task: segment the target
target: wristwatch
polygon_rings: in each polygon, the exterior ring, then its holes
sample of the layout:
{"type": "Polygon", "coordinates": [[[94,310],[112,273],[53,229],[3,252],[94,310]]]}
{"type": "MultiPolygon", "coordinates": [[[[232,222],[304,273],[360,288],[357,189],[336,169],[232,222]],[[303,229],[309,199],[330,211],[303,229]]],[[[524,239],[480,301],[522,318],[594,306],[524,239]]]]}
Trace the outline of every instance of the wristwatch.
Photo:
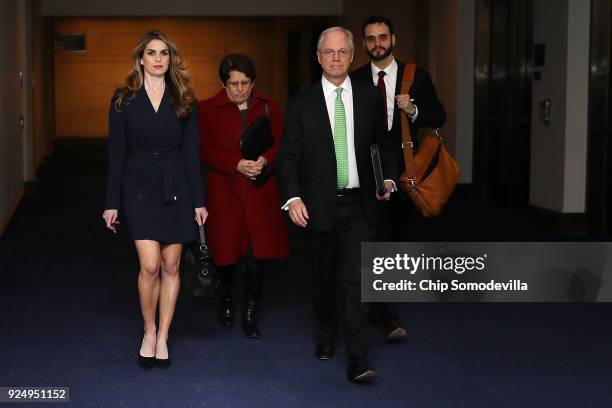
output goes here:
{"type": "Polygon", "coordinates": [[[413,116],[415,115],[417,110],[416,105],[413,104],[413,108],[412,110],[408,112],[408,115],[412,117],[413,116]]]}

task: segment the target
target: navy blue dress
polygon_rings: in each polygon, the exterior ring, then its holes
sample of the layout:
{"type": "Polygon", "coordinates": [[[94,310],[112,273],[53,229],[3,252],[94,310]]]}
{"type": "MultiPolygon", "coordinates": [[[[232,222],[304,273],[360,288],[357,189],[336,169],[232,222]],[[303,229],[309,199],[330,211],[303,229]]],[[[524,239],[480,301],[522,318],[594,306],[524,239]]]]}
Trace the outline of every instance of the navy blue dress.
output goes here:
{"type": "Polygon", "coordinates": [[[156,113],[142,86],[134,99],[123,104],[119,113],[115,108],[115,97],[111,102],[109,114],[109,165],[105,209],[119,209],[119,219],[127,222],[133,240],[153,240],[166,243],[182,243],[192,241],[196,238],[195,208],[204,207],[204,194],[200,170],[197,108],[184,120],[178,119],[171,102],[171,92],[167,87],[156,113]]]}

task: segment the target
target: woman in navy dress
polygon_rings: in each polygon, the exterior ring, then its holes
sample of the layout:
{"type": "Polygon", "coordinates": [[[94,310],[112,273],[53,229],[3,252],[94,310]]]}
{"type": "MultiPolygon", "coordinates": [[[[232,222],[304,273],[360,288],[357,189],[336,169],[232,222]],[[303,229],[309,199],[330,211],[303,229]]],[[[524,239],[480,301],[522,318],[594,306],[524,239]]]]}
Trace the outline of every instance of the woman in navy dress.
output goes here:
{"type": "Polygon", "coordinates": [[[139,363],[146,370],[156,365],[164,369],[170,365],[167,340],[179,290],[179,266],[182,244],[196,239],[196,223],[202,225],[207,217],[200,171],[197,119],[197,101],[189,84],[189,75],[174,43],[163,32],[151,31],[143,36],[133,53],[132,68],[123,87],[117,89],[111,103],[109,114],[109,165],[104,218],[107,227],[115,234],[120,212],[127,223],[138,254],[140,265],[138,284],[141,309],[144,320],[144,334],[139,353],[139,363]],[[159,306],[159,325],[156,324],[156,313],[159,306]]]}

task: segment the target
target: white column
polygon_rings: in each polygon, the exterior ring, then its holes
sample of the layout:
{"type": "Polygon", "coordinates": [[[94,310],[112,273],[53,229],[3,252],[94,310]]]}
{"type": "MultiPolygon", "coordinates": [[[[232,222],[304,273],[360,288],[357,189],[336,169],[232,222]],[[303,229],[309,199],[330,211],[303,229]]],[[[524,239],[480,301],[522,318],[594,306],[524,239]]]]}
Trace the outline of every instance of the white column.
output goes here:
{"type": "Polygon", "coordinates": [[[569,0],[568,23],[567,89],[566,110],[564,188],[563,203],[563,212],[570,213],[585,213],[586,205],[587,140],[588,136],[588,107],[590,30],[590,1],[569,0]]]}
{"type": "Polygon", "coordinates": [[[579,0],[535,0],[534,5],[534,44],[545,44],[545,67],[533,69],[541,72],[541,81],[533,81],[532,94],[530,205],[563,213],[581,213],[585,212],[586,190],[588,102],[588,81],[590,34],[590,2],[579,0]],[[551,119],[549,125],[544,124],[541,118],[541,102],[547,99],[551,101],[551,119]]]}

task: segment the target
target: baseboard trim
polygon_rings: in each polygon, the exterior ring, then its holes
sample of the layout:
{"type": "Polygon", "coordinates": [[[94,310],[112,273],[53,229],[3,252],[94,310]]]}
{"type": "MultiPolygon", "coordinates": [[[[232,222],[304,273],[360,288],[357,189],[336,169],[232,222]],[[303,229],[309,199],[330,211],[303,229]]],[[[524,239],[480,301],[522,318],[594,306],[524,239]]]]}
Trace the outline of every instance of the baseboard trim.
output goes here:
{"type": "Polygon", "coordinates": [[[587,235],[587,219],[585,213],[562,213],[548,209],[533,206],[529,206],[527,211],[529,222],[535,224],[540,225],[549,229],[556,233],[563,235],[587,235]]]}
{"type": "Polygon", "coordinates": [[[6,217],[2,222],[0,225],[0,238],[3,235],[5,230],[15,213],[25,194],[25,192],[24,188],[21,188],[14,200],[11,206],[11,208],[6,217]]]}

